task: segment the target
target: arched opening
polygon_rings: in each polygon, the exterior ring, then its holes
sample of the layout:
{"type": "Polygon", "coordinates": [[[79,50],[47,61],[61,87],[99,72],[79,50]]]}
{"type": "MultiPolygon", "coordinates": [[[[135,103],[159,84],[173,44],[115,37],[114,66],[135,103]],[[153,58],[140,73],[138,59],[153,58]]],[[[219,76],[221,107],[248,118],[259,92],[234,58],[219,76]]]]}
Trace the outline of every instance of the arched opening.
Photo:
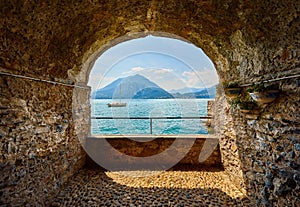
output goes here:
{"type": "MultiPolygon", "coordinates": [[[[99,55],[104,54],[104,52],[109,48],[106,44],[106,46],[101,46],[99,50],[89,57],[93,59],[93,60],[92,62],[90,58],[90,60],[84,65],[89,67],[85,68],[83,68],[82,72],[84,73],[81,73],[85,75],[81,76],[87,78],[84,82],[88,82],[88,77],[91,70],[94,63],[99,55]]],[[[109,159],[105,160],[103,160],[107,162],[102,163],[100,162],[101,167],[102,166],[103,166],[107,169],[109,169],[112,171],[117,171],[121,169],[130,170],[131,170],[131,166],[128,168],[122,168],[123,166],[121,165],[125,163],[121,163],[123,162],[118,163],[118,166],[116,169],[115,166],[111,166],[110,164],[111,164],[109,159]],[[108,164],[108,167],[112,167],[110,168],[106,168],[107,166],[104,165],[106,164],[108,164]],[[103,165],[101,165],[101,164],[105,164],[103,165]],[[122,167],[118,168],[120,166],[122,167]]],[[[122,152],[126,155],[122,157],[125,159],[128,157],[129,154],[130,160],[133,156],[130,155],[130,153],[126,154],[126,152],[122,152]]],[[[99,148],[100,147],[96,147],[98,151],[98,152],[108,146],[104,144],[105,147],[103,147],[103,145],[99,148]]],[[[160,163],[159,160],[163,157],[159,157],[160,159],[156,159],[155,161],[159,164],[157,165],[161,165],[161,161],[160,163]]],[[[159,170],[162,168],[156,168],[156,166],[153,167],[154,171],[152,172],[155,172],[155,170],[159,170]]],[[[244,193],[239,193],[234,196],[242,196],[243,194],[244,193]]],[[[117,179],[113,177],[116,175],[111,174],[109,177],[111,176],[112,179],[117,179]]],[[[173,152],[173,156],[177,159],[176,153],[178,152],[176,150],[175,155],[173,152]]],[[[108,45],[117,45],[110,42],[109,41],[108,45]]],[[[100,158],[101,157],[105,157],[105,154],[101,154],[100,158]]],[[[174,37],[174,35],[167,34],[169,35],[166,36],[170,36],[174,37]]],[[[126,38],[121,38],[124,42],[124,39],[129,40],[126,38]]],[[[178,145],[177,144],[177,148],[179,148],[182,146],[178,145]]],[[[87,152],[91,157],[91,154],[89,154],[89,150],[87,150],[87,152]]],[[[150,164],[145,162],[141,164],[150,164]]],[[[126,163],[126,167],[128,167],[128,163],[126,163]]],[[[91,144],[94,147],[97,145],[91,144]]],[[[99,165],[99,161],[97,160],[96,161],[99,165]]],[[[239,191],[242,189],[238,188],[238,192],[239,191]]],[[[144,174],[143,174],[142,176],[148,176],[144,174]]],[[[189,149],[192,146],[188,146],[189,149]]],[[[151,154],[148,155],[151,157],[151,154]]],[[[117,41],[118,43],[118,40],[114,40],[117,41]]],[[[119,181],[121,185],[121,183],[119,180],[118,183],[119,181]]],[[[124,185],[128,185],[128,182],[127,184],[124,185]]],[[[145,34],[141,35],[144,36],[144,35],[145,34]]],[[[120,160],[120,158],[117,159],[120,160]]],[[[168,164],[167,167],[169,167],[168,164]]],[[[160,34],[162,33],[157,33],[160,34]]]]}
{"type": "Polygon", "coordinates": [[[110,48],[99,57],[95,63],[89,77],[89,81],[88,85],[92,87],[91,97],[92,113],[91,134],[149,134],[167,134],[207,134],[208,130],[205,124],[207,120],[203,119],[201,125],[201,119],[191,117],[207,117],[207,104],[210,100],[215,98],[216,85],[218,84],[218,78],[213,64],[203,51],[192,44],[178,39],[169,38],[149,35],[149,36],[120,43],[110,48]],[[123,102],[124,104],[122,108],[107,107],[107,103],[112,102],[123,102]],[[165,117],[179,117],[183,119],[162,119],[165,117]],[[99,119],[102,117],[110,117],[116,119],[99,119]],[[128,117],[128,120],[117,119],[121,117],[128,117]]]}
{"type": "MultiPolygon", "coordinates": [[[[115,46],[110,50],[115,50],[115,54],[111,51],[107,49],[107,55],[104,51],[94,66],[98,67],[98,70],[91,71],[89,84],[94,88],[100,83],[100,88],[91,92],[92,117],[91,134],[106,134],[110,129],[112,134],[119,134],[123,135],[134,134],[149,134],[150,136],[144,140],[139,139],[138,141],[145,142],[152,139],[152,133],[157,135],[164,134],[178,135],[179,134],[209,134],[206,125],[201,123],[201,118],[207,119],[207,98],[214,98],[216,85],[218,81],[217,75],[214,67],[212,63],[202,50],[189,43],[181,41],[178,36],[176,39],[157,36],[148,36],[141,39],[134,39],[115,46]],[[127,104],[126,107],[107,108],[107,102],[111,101],[102,98],[121,99],[127,104]],[[184,94],[176,93],[172,94],[171,91],[176,89],[184,90],[184,94]],[[144,97],[138,96],[146,89],[152,93],[143,93],[144,97]],[[159,90],[159,96],[148,98],[153,93],[157,94],[159,90]],[[121,83],[126,86],[122,86],[123,94],[120,93],[121,83]],[[205,99],[196,99],[203,96],[205,99]],[[192,90],[199,89],[193,93],[192,90]],[[134,82],[133,84],[127,80],[129,80],[134,82]],[[102,132],[98,128],[103,128],[102,132]],[[160,84],[163,88],[159,87],[160,84]]],[[[168,148],[170,144],[161,147],[158,151],[164,151],[168,148]]],[[[219,157],[217,156],[211,160],[216,159],[213,163],[219,163],[219,157]]],[[[213,154],[214,150],[213,146],[210,153],[213,154]]],[[[186,155],[182,152],[181,159],[186,155]]],[[[137,139],[131,136],[130,139],[137,139]]],[[[205,141],[201,139],[201,144],[205,141]]],[[[200,162],[198,160],[190,162],[200,162]]],[[[176,36],[168,34],[172,37],[176,36]]]]}

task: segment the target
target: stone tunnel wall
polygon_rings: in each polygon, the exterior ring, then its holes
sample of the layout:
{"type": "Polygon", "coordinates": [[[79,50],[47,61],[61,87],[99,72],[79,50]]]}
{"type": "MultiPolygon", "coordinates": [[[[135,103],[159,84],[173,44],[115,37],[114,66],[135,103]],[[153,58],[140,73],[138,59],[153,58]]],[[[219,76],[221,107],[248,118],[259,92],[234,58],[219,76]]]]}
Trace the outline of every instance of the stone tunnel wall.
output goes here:
{"type": "Polygon", "coordinates": [[[85,161],[85,155],[77,136],[75,132],[72,104],[72,100],[73,88],[71,87],[7,76],[0,75],[0,92],[1,96],[0,103],[0,155],[0,205],[5,204],[11,204],[17,206],[25,206],[30,203],[33,206],[42,206],[46,205],[63,185],[78,169],[82,167],[85,161]]]}
{"type": "MultiPolygon", "coordinates": [[[[299,37],[295,36],[299,28],[299,21],[296,23],[300,7],[292,4],[286,5],[286,9],[282,9],[280,4],[262,6],[253,13],[253,18],[247,17],[249,23],[245,28],[234,32],[230,37],[232,49],[232,54],[226,55],[227,51],[221,52],[227,57],[230,67],[226,74],[219,73],[221,82],[238,81],[240,85],[263,81],[268,81],[289,76],[298,76],[284,80],[266,83],[266,85],[273,85],[281,91],[280,97],[275,102],[265,105],[260,105],[259,114],[254,116],[242,114],[238,109],[232,106],[230,99],[225,97],[221,85],[215,105],[215,122],[216,130],[219,134],[222,158],[225,169],[235,184],[246,192],[255,201],[257,206],[297,206],[299,202],[299,167],[300,163],[299,156],[299,129],[300,125],[299,99],[299,78],[300,72],[299,63],[299,37]],[[252,38],[246,28],[258,30],[252,38]],[[279,14],[275,19],[267,16],[274,13],[279,14]],[[263,9],[270,12],[262,12],[263,9]],[[267,25],[273,25],[270,29],[267,25]]],[[[246,87],[243,87],[243,95],[246,95],[246,87]]]]}
{"type": "Polygon", "coordinates": [[[243,127],[239,124],[237,125],[233,122],[233,118],[229,112],[231,106],[227,102],[225,97],[223,91],[218,88],[218,94],[214,103],[213,116],[214,118],[212,122],[212,125],[215,131],[219,138],[220,148],[222,156],[222,162],[224,167],[226,171],[230,176],[232,182],[244,193],[246,193],[245,181],[243,177],[243,172],[241,168],[241,163],[238,148],[236,143],[237,135],[236,131],[236,127],[243,127]]]}
{"type": "Polygon", "coordinates": [[[247,180],[256,180],[257,182],[250,182],[250,188],[258,189],[256,193],[256,199],[265,204],[269,204],[280,198],[278,202],[274,202],[279,206],[296,206],[300,201],[299,193],[300,187],[300,172],[299,147],[300,135],[299,131],[300,127],[299,117],[300,119],[299,105],[300,97],[299,78],[279,82],[279,88],[281,91],[281,97],[275,102],[267,106],[262,107],[262,112],[260,116],[257,120],[249,119],[244,120],[246,127],[246,133],[241,131],[237,132],[243,137],[249,137],[242,146],[244,153],[241,160],[250,166],[250,161],[252,164],[251,168],[247,167],[245,176],[247,180]]]}
{"type": "Polygon", "coordinates": [[[293,206],[297,206],[300,201],[299,197],[300,181],[300,162],[299,158],[300,152],[299,141],[300,143],[299,122],[300,114],[299,110],[300,92],[299,88],[300,78],[291,78],[293,79],[284,80],[277,83],[281,92],[280,97],[270,104],[265,104],[259,105],[259,114],[242,114],[239,109],[231,105],[229,100],[226,101],[224,96],[216,101],[217,107],[225,107],[226,111],[220,112],[217,116],[218,125],[217,129],[220,133],[220,143],[224,166],[230,175],[233,182],[238,186],[246,188],[249,195],[255,195],[256,205],[293,206]],[[241,181],[245,181],[245,184],[241,181]]]}
{"type": "MultiPolygon", "coordinates": [[[[299,1],[289,0],[248,1],[230,0],[195,1],[163,0],[102,1],[90,0],[76,2],[67,0],[42,2],[32,1],[2,0],[0,4],[0,69],[5,72],[73,84],[87,83],[89,71],[97,56],[107,48],[112,40],[125,35],[134,39],[136,33],[150,34],[155,31],[178,35],[203,49],[215,64],[221,82],[226,81],[238,80],[242,83],[271,79],[288,75],[299,74],[299,49],[300,41],[299,20],[300,6],[299,1]]],[[[1,202],[16,203],[23,200],[42,204],[48,195],[54,193],[58,187],[82,165],[83,159],[79,141],[85,133],[80,130],[85,128],[89,118],[82,113],[89,114],[88,92],[75,90],[75,97],[72,89],[63,86],[18,79],[1,75],[0,87],[1,91],[1,174],[1,202]],[[72,98],[76,110],[73,117],[69,111],[72,107],[72,98]]],[[[246,189],[250,197],[256,199],[260,205],[290,206],[300,198],[295,194],[299,188],[299,107],[299,80],[290,79],[278,83],[282,93],[277,101],[262,109],[257,119],[249,119],[230,107],[222,92],[215,105],[219,111],[216,115],[216,123],[219,123],[220,145],[224,166],[237,185],[246,189]]]]}
{"type": "MultiPolygon", "coordinates": [[[[249,189],[255,189],[255,197],[258,204],[284,206],[297,206],[300,202],[299,192],[300,188],[300,162],[299,157],[300,153],[299,149],[300,135],[300,113],[299,109],[300,97],[300,78],[278,82],[281,93],[280,97],[275,102],[265,106],[261,106],[261,110],[257,120],[250,117],[244,116],[242,120],[244,127],[237,129],[237,134],[239,138],[237,142],[239,147],[243,153],[240,154],[243,165],[245,175],[249,189]],[[239,141],[240,137],[244,141],[239,141]]],[[[235,117],[240,117],[235,111],[232,111],[235,117]]],[[[241,122],[235,122],[236,124],[241,122]]]]}

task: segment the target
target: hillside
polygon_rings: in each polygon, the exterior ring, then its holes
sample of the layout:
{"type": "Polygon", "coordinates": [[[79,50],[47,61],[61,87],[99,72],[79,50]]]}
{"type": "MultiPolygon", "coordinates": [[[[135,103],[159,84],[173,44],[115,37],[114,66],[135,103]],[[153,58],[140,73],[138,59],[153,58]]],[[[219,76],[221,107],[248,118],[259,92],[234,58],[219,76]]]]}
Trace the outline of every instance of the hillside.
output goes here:
{"type": "Polygon", "coordinates": [[[164,90],[160,88],[145,88],[136,93],[136,95],[132,98],[135,99],[165,99],[174,98],[171,94],[164,90]]]}
{"type": "Polygon", "coordinates": [[[143,76],[139,75],[135,75],[133,76],[129,76],[124,78],[120,78],[116,80],[104,87],[95,91],[91,94],[91,98],[96,99],[159,99],[178,98],[183,99],[204,98],[214,98],[216,93],[216,86],[208,88],[184,88],[180,90],[172,90],[168,92],[153,82],[143,76]]]}
{"type": "Polygon", "coordinates": [[[178,93],[180,92],[175,93],[171,93],[174,98],[188,99],[197,98],[215,98],[216,94],[216,86],[211,86],[213,87],[203,89],[199,91],[190,92],[188,93],[178,93]]]}
{"type": "Polygon", "coordinates": [[[108,85],[102,88],[95,91],[91,94],[91,98],[96,99],[132,99],[130,98],[139,99],[151,99],[170,98],[174,97],[169,93],[154,83],[143,76],[139,75],[135,75],[133,76],[129,76],[124,78],[120,78],[114,81],[108,85]]]}

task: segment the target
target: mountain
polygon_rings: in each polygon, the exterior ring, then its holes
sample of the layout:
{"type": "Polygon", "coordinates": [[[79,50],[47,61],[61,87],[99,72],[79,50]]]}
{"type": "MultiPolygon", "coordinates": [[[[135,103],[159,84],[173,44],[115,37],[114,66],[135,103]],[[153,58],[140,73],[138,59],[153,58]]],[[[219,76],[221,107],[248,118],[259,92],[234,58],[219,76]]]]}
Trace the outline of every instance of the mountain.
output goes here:
{"type": "Polygon", "coordinates": [[[209,88],[203,89],[202,91],[196,92],[194,93],[196,98],[215,98],[216,94],[216,86],[216,85],[209,88]]]}
{"type": "Polygon", "coordinates": [[[98,99],[133,99],[131,98],[138,99],[146,99],[169,98],[173,98],[173,96],[169,93],[160,87],[143,76],[139,75],[135,75],[133,76],[129,76],[124,78],[120,78],[114,81],[110,84],[102,88],[95,91],[91,94],[91,98],[98,99]]]}
{"type": "Polygon", "coordinates": [[[171,94],[164,90],[160,88],[146,88],[137,92],[133,98],[134,99],[165,99],[174,98],[171,94]]]}
{"type": "Polygon", "coordinates": [[[175,92],[175,94],[178,93],[182,94],[189,93],[193,93],[198,92],[204,89],[205,88],[197,88],[183,87],[185,88],[177,89],[173,89],[167,92],[174,94],[175,92]]]}
{"type": "Polygon", "coordinates": [[[176,93],[172,93],[172,94],[174,97],[175,98],[189,99],[192,98],[215,98],[216,94],[216,86],[211,86],[213,87],[203,89],[199,89],[201,90],[199,91],[184,93],[183,94],[178,92],[176,93]]]}
{"type": "Polygon", "coordinates": [[[95,99],[111,99],[113,94],[114,94],[115,89],[117,88],[122,81],[124,79],[120,78],[114,81],[110,84],[101,89],[95,90],[97,91],[92,92],[91,97],[95,99]]]}

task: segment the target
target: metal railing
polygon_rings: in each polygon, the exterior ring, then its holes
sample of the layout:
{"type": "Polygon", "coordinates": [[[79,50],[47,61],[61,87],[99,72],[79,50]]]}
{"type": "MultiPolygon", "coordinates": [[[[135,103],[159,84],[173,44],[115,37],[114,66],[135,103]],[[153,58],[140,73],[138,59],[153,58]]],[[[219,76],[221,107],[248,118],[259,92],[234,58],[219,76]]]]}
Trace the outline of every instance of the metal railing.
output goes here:
{"type": "Polygon", "coordinates": [[[127,119],[125,120],[131,119],[146,120],[150,120],[150,133],[151,135],[153,131],[152,130],[153,119],[161,119],[159,120],[168,119],[201,119],[199,120],[204,119],[210,119],[213,117],[209,116],[202,116],[196,117],[196,116],[194,117],[91,117],[91,119],[100,119],[104,120],[107,119],[105,120],[114,119],[127,119]]]}

